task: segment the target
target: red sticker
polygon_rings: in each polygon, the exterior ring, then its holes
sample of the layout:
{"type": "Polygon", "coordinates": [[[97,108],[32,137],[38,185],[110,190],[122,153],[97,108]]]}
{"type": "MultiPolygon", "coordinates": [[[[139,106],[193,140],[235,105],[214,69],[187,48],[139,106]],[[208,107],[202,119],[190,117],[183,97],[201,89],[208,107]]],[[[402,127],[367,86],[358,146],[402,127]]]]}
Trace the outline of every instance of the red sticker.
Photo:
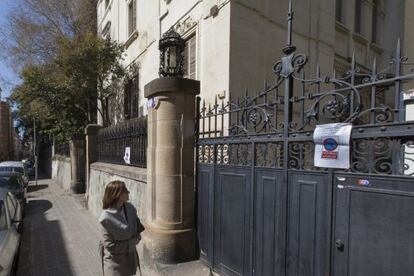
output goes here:
{"type": "Polygon", "coordinates": [[[322,151],[322,158],[327,159],[337,159],[338,157],[338,152],[328,151],[322,151]]]}

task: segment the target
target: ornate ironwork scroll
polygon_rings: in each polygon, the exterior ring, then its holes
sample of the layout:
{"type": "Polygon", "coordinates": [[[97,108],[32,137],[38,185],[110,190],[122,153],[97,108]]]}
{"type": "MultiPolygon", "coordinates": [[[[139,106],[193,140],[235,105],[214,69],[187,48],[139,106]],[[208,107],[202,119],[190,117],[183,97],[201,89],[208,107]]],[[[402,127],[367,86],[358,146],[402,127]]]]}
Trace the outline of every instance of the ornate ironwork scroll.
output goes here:
{"type": "MultiPolygon", "coordinates": [[[[226,101],[210,103],[202,102],[200,107],[198,132],[199,144],[207,142],[217,145],[216,158],[218,164],[245,164],[245,159],[233,160],[245,156],[246,149],[242,146],[237,146],[230,144],[224,145],[228,139],[244,141],[246,139],[255,144],[253,160],[256,166],[306,170],[316,170],[311,157],[313,153],[312,136],[316,125],[328,123],[351,123],[356,127],[368,130],[375,126],[401,125],[404,119],[402,115],[403,107],[401,102],[402,84],[414,78],[414,63],[402,54],[400,41],[398,41],[394,56],[389,64],[380,70],[375,59],[370,70],[364,70],[359,67],[354,54],[350,61],[349,71],[341,75],[335,72],[323,74],[318,64],[314,71],[307,67],[308,57],[304,54],[296,52],[296,48],[292,43],[292,32],[293,10],[290,1],[288,17],[288,34],[287,45],[283,50],[284,56],[273,65],[274,78],[271,82],[265,81],[262,89],[255,94],[245,90],[242,96],[226,101]],[[274,145],[281,147],[279,151],[281,155],[274,155],[272,160],[267,158],[272,155],[274,145]]],[[[352,162],[351,171],[378,174],[407,174],[411,151],[402,156],[394,141],[401,139],[397,131],[391,136],[385,137],[374,132],[369,139],[352,139],[352,162]]],[[[412,146],[408,144],[403,145],[407,148],[412,146]]]]}

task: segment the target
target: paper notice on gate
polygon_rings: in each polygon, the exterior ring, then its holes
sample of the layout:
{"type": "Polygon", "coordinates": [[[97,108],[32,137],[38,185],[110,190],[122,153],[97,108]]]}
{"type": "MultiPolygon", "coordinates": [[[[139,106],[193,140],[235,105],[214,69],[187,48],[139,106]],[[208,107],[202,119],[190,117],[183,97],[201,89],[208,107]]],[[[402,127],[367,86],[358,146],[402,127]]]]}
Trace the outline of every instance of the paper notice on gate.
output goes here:
{"type": "Polygon", "coordinates": [[[349,169],[350,165],[350,139],[352,128],[352,124],[342,123],[335,123],[331,124],[317,125],[313,137],[315,145],[314,165],[317,167],[349,169]]]}
{"type": "Polygon", "coordinates": [[[126,164],[131,164],[130,161],[130,156],[131,158],[130,153],[130,147],[126,147],[125,149],[124,160],[126,164]]]}

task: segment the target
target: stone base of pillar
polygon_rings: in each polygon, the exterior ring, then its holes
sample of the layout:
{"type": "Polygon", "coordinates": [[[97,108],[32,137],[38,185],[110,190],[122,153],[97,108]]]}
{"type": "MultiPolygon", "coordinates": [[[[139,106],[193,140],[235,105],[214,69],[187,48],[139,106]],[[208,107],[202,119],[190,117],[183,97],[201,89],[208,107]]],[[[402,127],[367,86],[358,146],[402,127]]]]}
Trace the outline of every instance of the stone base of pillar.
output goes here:
{"type": "Polygon", "coordinates": [[[70,186],[70,192],[73,194],[80,194],[85,193],[85,187],[84,182],[80,181],[71,181],[70,186]]]}
{"type": "Polygon", "coordinates": [[[157,264],[174,264],[188,261],[195,260],[196,256],[196,233],[195,229],[173,230],[164,230],[146,225],[145,232],[142,233],[142,239],[144,243],[143,248],[143,261],[148,265],[153,267],[157,264]]]}

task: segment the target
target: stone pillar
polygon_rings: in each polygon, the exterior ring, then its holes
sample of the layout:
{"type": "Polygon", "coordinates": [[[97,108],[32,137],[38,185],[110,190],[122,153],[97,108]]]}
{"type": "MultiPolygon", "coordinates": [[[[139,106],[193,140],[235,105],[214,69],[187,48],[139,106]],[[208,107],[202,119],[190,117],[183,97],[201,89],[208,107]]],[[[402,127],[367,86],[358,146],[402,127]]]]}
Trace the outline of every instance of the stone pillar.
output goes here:
{"type": "Polygon", "coordinates": [[[85,193],[85,138],[83,134],[75,134],[70,141],[70,147],[71,169],[71,178],[70,189],[71,193],[78,194],[85,193]]]}
{"type": "Polygon", "coordinates": [[[148,184],[147,189],[147,211],[146,230],[143,234],[144,246],[144,261],[152,265],[159,263],[169,264],[192,260],[196,255],[196,234],[194,222],[195,207],[194,178],[194,149],[195,115],[196,103],[195,96],[199,93],[200,85],[199,81],[187,79],[170,77],[156,79],[145,86],[145,96],[148,100],[148,132],[147,165],[148,184]]]}
{"type": "Polygon", "coordinates": [[[90,168],[90,164],[96,161],[97,161],[97,134],[98,130],[102,128],[102,126],[95,124],[90,124],[86,126],[85,131],[86,153],[86,160],[85,175],[86,193],[87,200],[89,196],[89,180],[90,168]]]}

